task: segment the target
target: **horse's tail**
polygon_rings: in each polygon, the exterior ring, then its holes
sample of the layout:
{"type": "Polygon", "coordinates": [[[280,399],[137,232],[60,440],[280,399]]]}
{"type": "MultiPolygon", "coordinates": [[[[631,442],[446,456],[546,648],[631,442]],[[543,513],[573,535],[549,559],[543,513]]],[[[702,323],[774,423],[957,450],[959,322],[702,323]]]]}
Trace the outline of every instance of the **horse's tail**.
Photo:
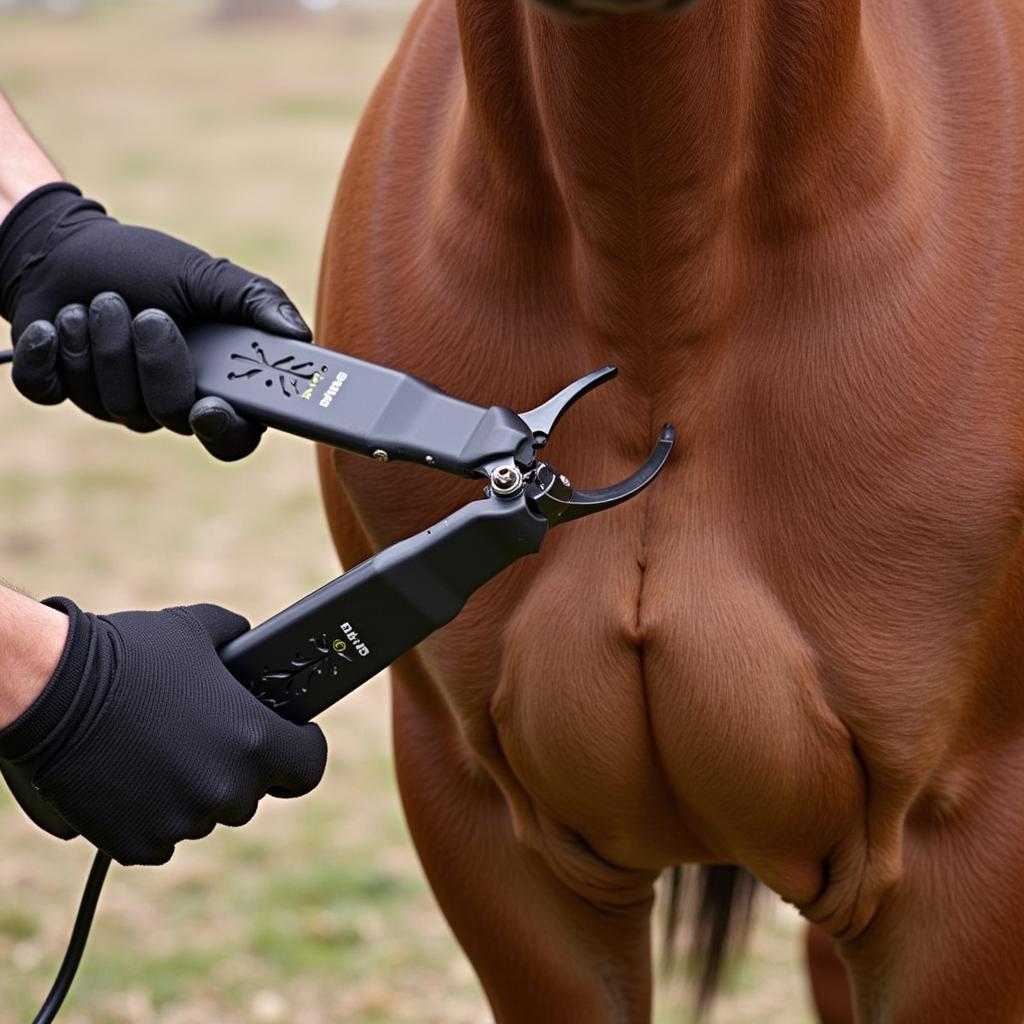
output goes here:
{"type": "MultiPolygon", "coordinates": [[[[702,1020],[716,995],[731,955],[742,950],[750,930],[758,887],[756,879],[744,869],[731,865],[712,865],[700,867],[696,881],[696,916],[689,952],[689,966],[697,984],[696,1020],[702,1020]]],[[[665,964],[672,964],[685,886],[685,869],[678,867],[672,870],[665,922],[665,964]]]]}

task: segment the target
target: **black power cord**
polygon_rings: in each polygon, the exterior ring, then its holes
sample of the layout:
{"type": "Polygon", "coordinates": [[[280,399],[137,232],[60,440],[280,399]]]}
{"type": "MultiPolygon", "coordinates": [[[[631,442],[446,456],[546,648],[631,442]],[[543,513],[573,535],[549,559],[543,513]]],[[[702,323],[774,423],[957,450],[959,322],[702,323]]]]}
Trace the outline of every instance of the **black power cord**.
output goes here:
{"type": "Polygon", "coordinates": [[[0,351],[0,365],[12,362],[14,357],[14,350],[8,350],[6,351],[0,351]]]}
{"type": "Polygon", "coordinates": [[[82,895],[70,940],[58,973],[42,1007],[33,1020],[33,1024],[51,1024],[55,1019],[71,987],[83,955],[101,891],[112,859],[105,852],[97,851],[82,895]]]}

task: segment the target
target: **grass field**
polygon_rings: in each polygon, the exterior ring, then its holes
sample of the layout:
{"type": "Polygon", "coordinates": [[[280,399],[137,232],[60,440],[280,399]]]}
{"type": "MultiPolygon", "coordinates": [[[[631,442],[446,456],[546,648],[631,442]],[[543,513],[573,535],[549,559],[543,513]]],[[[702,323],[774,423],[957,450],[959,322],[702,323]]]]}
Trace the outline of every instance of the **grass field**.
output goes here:
{"type": "MultiPolygon", "coordinates": [[[[294,804],[267,801],[250,827],[182,846],[166,869],[113,870],[84,967],[63,1019],[68,1024],[398,1022],[476,1024],[490,1019],[485,1003],[422,878],[401,818],[389,756],[386,685],[378,680],[324,716],[333,752],[326,781],[312,797],[294,804]]],[[[121,218],[164,228],[279,279],[307,313],[312,309],[319,249],[334,184],[361,108],[401,29],[403,11],[340,13],[284,26],[212,27],[200,5],[98,5],[78,19],[0,14],[0,83],[69,176],[121,218]]],[[[267,439],[257,457],[232,468],[216,464],[188,440],[166,435],[134,436],[65,408],[33,408],[0,383],[0,574],[37,594],[61,592],[98,611],[214,600],[260,620],[322,582],[333,561],[321,514],[310,446],[278,435],[267,439]]],[[[0,1024],[28,1021],[49,986],[90,856],[84,843],[60,844],[29,827],[3,792],[0,805],[0,1024]]],[[[754,951],[712,1017],[716,1024],[799,1024],[810,1019],[797,955],[798,927],[791,915],[768,910],[755,937],[754,951]]],[[[659,1022],[687,1020],[686,995],[678,985],[666,985],[659,991],[659,1022]]]]}

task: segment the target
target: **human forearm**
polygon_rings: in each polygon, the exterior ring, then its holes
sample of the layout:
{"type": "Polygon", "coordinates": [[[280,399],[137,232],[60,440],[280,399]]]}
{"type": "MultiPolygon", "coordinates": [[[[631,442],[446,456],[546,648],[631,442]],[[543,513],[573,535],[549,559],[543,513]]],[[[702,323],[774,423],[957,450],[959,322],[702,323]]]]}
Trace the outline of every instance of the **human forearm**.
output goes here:
{"type": "Polygon", "coordinates": [[[18,718],[37,698],[56,669],[61,657],[67,636],[68,620],[64,614],[0,585],[0,729],[5,728],[18,718]]]}
{"type": "Polygon", "coordinates": [[[4,96],[0,93],[0,221],[18,201],[40,186],[61,180],[62,176],[16,115],[4,96]]]}

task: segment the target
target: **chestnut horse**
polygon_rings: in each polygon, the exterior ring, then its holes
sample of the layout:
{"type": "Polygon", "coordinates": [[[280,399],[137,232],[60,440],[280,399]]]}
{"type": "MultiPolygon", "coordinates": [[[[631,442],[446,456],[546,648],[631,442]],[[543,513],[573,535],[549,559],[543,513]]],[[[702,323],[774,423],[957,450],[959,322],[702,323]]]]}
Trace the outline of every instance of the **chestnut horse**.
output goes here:
{"type": "MultiPolygon", "coordinates": [[[[644,457],[660,423],[674,422],[681,441],[663,477],[642,499],[553,535],[542,552],[484,588],[456,621],[394,667],[395,760],[409,826],[432,887],[502,1022],[606,1024],[650,1019],[650,911],[658,873],[677,864],[714,866],[708,904],[719,932],[745,871],[800,910],[840,952],[861,1022],[996,1023],[1024,1020],[1024,297],[1021,151],[1024,6],[1016,0],[553,0],[423,0],[367,111],[344,172],[326,244],[318,336],[354,355],[396,365],[471,400],[529,408],[581,373],[615,361],[622,377],[573,409],[549,457],[586,487],[624,478],[644,457]]],[[[422,469],[321,452],[323,490],[337,548],[349,565],[438,518],[480,490],[422,469]]]]}

